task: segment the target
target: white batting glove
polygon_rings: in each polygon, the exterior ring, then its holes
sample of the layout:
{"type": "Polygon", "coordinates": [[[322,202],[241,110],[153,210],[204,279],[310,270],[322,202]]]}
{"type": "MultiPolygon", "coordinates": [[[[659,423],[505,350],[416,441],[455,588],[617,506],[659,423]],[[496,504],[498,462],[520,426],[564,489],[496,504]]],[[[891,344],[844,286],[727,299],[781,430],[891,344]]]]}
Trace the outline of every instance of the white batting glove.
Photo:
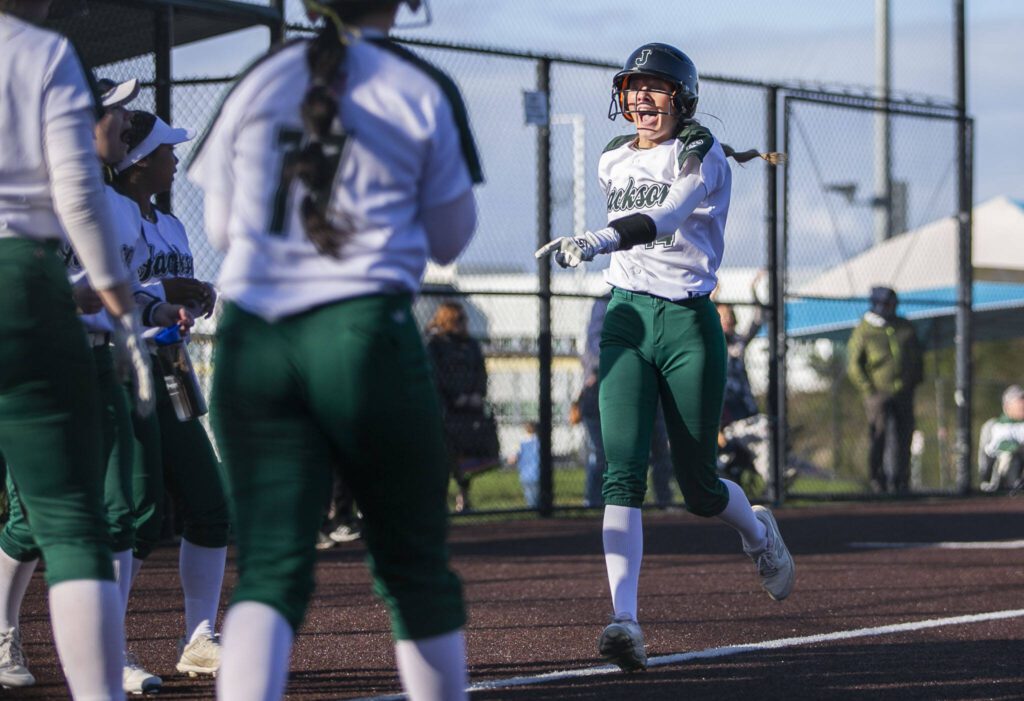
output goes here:
{"type": "Polygon", "coordinates": [[[132,312],[114,318],[114,349],[115,367],[122,382],[131,379],[135,394],[137,414],[144,417],[152,412],[154,404],[154,390],[149,358],[145,343],[141,336],[142,328],[136,314],[132,312]]]}
{"type": "Polygon", "coordinates": [[[534,256],[539,259],[554,252],[554,259],[562,268],[577,267],[583,262],[592,260],[598,253],[608,253],[617,250],[621,239],[618,232],[608,227],[594,232],[586,231],[583,235],[575,237],[560,237],[553,240],[536,251],[534,256]]]}

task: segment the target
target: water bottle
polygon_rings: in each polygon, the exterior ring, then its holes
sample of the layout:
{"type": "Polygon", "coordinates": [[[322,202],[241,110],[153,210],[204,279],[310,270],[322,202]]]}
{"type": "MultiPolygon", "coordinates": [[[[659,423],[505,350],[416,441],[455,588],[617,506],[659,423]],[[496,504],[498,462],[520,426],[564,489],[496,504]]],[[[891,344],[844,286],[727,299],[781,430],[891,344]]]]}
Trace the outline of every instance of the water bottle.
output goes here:
{"type": "Polygon", "coordinates": [[[176,324],[164,329],[155,336],[157,358],[177,419],[183,422],[192,420],[204,415],[209,411],[192,364],[187,348],[176,324]]]}

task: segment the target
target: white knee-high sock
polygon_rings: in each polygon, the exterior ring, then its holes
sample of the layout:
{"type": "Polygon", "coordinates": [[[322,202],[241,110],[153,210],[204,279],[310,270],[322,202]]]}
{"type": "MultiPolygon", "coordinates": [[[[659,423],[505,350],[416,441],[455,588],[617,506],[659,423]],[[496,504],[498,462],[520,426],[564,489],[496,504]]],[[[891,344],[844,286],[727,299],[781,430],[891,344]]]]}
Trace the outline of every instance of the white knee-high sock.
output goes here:
{"type": "Polygon", "coordinates": [[[113,553],[113,560],[115,579],[121,596],[122,606],[122,618],[126,615],[131,587],[133,579],[132,573],[133,565],[132,551],[130,549],[113,553]]]}
{"type": "Polygon", "coordinates": [[[226,615],[222,635],[221,664],[216,683],[218,701],[279,701],[283,696],[287,679],[293,632],[290,625],[279,612],[266,604],[250,601],[244,601],[230,607],[226,615]]]}
{"type": "Polygon", "coordinates": [[[179,556],[179,571],[185,600],[185,639],[190,642],[198,635],[213,636],[221,593],[226,557],[227,547],[214,548],[202,547],[182,538],[179,556]]]}
{"type": "Polygon", "coordinates": [[[52,629],[59,657],[65,672],[71,695],[76,701],[111,701],[125,699],[122,687],[122,671],[124,644],[123,623],[120,615],[121,595],[114,581],[84,580],[62,581],[50,587],[49,596],[52,629]]]}
{"type": "Polygon", "coordinates": [[[637,599],[638,583],[643,554],[643,535],[641,509],[612,505],[605,506],[603,525],[603,538],[606,566],[615,616],[627,616],[637,621],[637,599]]]}
{"type": "Polygon", "coordinates": [[[19,627],[19,616],[22,603],[33,573],[38,563],[38,559],[23,562],[16,560],[0,550],[0,618],[0,630],[6,630],[19,627]]]}
{"type": "Polygon", "coordinates": [[[410,701],[462,701],[468,698],[466,693],[467,681],[464,634],[461,629],[427,639],[397,641],[395,645],[396,660],[403,688],[410,701]]]}
{"type": "Polygon", "coordinates": [[[718,517],[738,531],[741,537],[745,551],[750,552],[757,552],[764,549],[766,542],[766,528],[755,516],[748,499],[740,486],[734,482],[722,479],[729,492],[729,501],[727,507],[718,517]]]}

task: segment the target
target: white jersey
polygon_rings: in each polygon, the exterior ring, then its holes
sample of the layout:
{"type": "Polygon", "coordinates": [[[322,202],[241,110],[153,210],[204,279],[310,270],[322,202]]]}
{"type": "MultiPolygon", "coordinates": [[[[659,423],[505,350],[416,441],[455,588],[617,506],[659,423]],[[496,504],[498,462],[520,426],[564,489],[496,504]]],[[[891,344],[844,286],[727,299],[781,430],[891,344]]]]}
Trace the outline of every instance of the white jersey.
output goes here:
{"type": "Polygon", "coordinates": [[[648,149],[636,149],[634,137],[618,137],[607,146],[599,161],[599,179],[607,200],[608,222],[633,214],[663,210],[671,188],[686,175],[699,179],[700,192],[692,210],[674,213],[684,218],[675,230],[659,231],[655,242],[612,253],[605,280],[615,287],[673,300],[708,294],[715,288],[724,248],[724,232],[731,194],[731,171],[721,146],[707,129],[695,124],[687,127],[675,138],[648,149]]]}
{"type": "Polygon", "coordinates": [[[271,322],[332,301],[382,293],[418,292],[429,251],[428,238],[420,217],[423,211],[455,201],[480,181],[479,165],[461,98],[450,79],[377,33],[367,30],[362,40],[349,45],[339,85],[340,119],[344,129],[328,216],[351,221],[354,232],[342,245],[338,258],[321,255],[307,238],[297,211],[306,190],[296,178],[287,188],[279,186],[286,159],[303,143],[300,107],[309,78],[305,41],[295,42],[268,56],[251,68],[229,95],[189,169],[190,178],[206,191],[208,210],[213,196],[230,204],[224,231],[206,232],[215,246],[229,248],[217,283],[222,296],[271,322]]]}
{"type": "MultiPolygon", "coordinates": [[[[148,255],[136,268],[137,278],[145,290],[157,298],[166,301],[166,295],[161,281],[171,278],[195,278],[194,261],[186,231],[182,222],[172,215],[161,211],[154,207],[152,211],[156,217],[155,223],[142,218],[142,233],[148,255]]],[[[162,329],[150,328],[143,333],[143,337],[149,340],[152,348],[154,338],[162,329]]]]}
{"type": "MultiPolygon", "coordinates": [[[[134,201],[121,195],[113,188],[108,185],[105,189],[116,223],[116,238],[126,272],[132,273],[145,261],[149,254],[148,248],[143,238],[141,225],[142,219],[138,206],[134,201]]],[[[61,247],[60,252],[64,259],[71,285],[88,285],[85,270],[70,244],[65,243],[61,247]]],[[[110,315],[105,309],[95,314],[83,314],[79,316],[89,333],[112,333],[114,329],[110,315]]],[[[145,300],[138,295],[142,286],[135,281],[136,301],[143,308],[145,300]]]]}
{"type": "Polygon", "coordinates": [[[148,250],[148,256],[137,268],[137,279],[145,286],[153,286],[168,278],[195,278],[194,261],[186,230],[179,219],[154,207],[152,211],[156,217],[155,223],[141,218],[142,235],[148,250]]]}
{"type": "Polygon", "coordinates": [[[106,239],[112,216],[104,195],[101,173],[94,146],[95,104],[83,68],[66,38],[0,11],[0,192],[0,238],[24,238],[63,241],[72,239],[96,286],[104,289],[123,281],[123,272],[115,246],[106,239]]]}
{"type": "Polygon", "coordinates": [[[7,14],[0,13],[0,81],[4,93],[0,101],[0,126],[4,145],[0,150],[0,237],[19,236],[40,239],[60,238],[63,234],[51,197],[51,185],[44,149],[43,125],[56,118],[76,111],[93,109],[94,102],[82,68],[67,39],[55,33],[41,29],[7,14]]]}

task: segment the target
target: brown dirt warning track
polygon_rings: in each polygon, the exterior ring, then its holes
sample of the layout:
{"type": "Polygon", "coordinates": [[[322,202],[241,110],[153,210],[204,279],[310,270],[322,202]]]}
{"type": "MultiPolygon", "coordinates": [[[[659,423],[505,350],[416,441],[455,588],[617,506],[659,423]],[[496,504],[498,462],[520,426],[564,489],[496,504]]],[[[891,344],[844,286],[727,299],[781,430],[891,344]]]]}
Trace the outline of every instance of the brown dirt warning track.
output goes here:
{"type": "MultiPolygon", "coordinates": [[[[598,515],[523,521],[456,522],[452,530],[453,562],[464,582],[470,618],[467,639],[471,683],[495,688],[474,690],[472,700],[714,699],[719,700],[867,699],[882,701],[921,699],[1024,699],[1024,497],[782,508],[776,516],[797,564],[797,586],[787,602],[773,602],[761,591],[749,560],[742,556],[738,537],[727,525],[678,512],[645,513],[645,557],[640,585],[640,617],[653,667],[634,676],[608,671],[596,654],[596,639],[610,612],[598,515]]],[[[287,699],[369,698],[399,694],[386,613],[372,594],[359,542],[324,552],[318,571],[318,591],[294,650],[287,699]]],[[[130,645],[149,669],[165,677],[161,698],[213,699],[213,680],[191,679],[173,672],[182,618],[176,547],[159,548],[142,570],[133,594],[127,629],[130,645]]],[[[0,692],[4,699],[65,699],[69,697],[54,655],[41,576],[35,575],[22,614],[23,637],[38,686],[0,692]]],[[[229,559],[225,601],[234,583],[233,561],[229,559]]]]}

